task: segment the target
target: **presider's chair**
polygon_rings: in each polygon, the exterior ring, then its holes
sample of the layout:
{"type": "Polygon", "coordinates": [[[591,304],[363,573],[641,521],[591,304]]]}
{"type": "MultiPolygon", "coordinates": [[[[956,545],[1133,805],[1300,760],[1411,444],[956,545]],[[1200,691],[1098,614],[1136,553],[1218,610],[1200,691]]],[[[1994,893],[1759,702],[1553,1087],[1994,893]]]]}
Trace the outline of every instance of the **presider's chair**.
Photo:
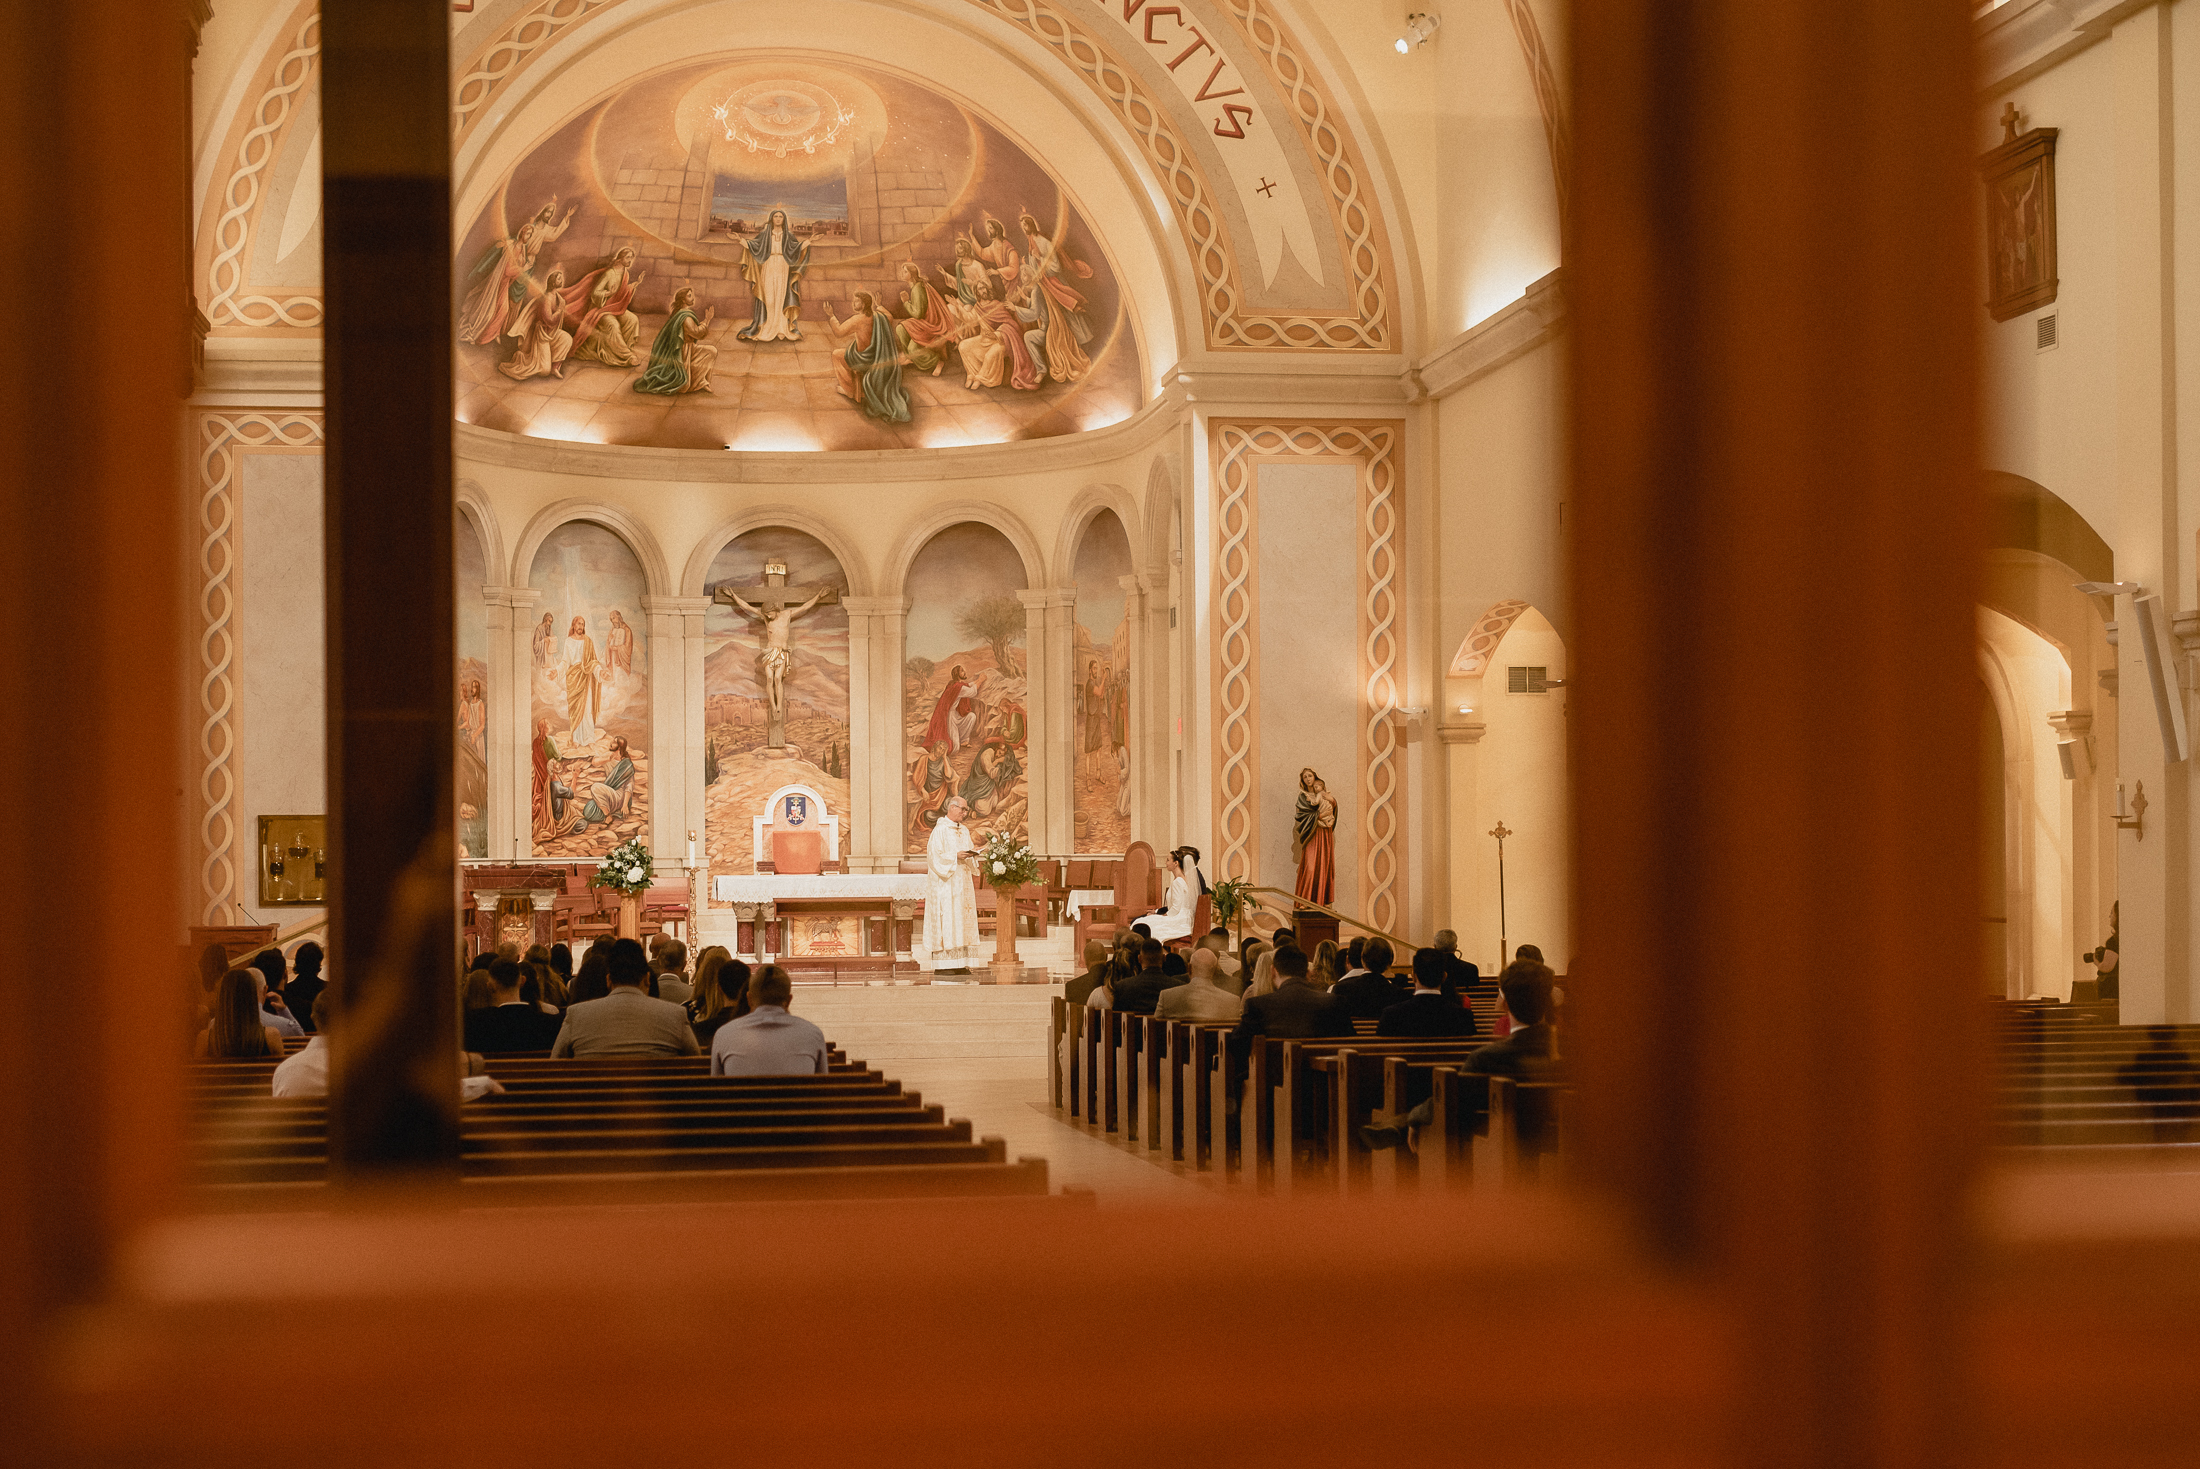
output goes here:
{"type": "Polygon", "coordinates": [[[779,875],[818,875],[823,872],[825,860],[824,833],[813,828],[786,829],[775,824],[767,828],[772,873],[779,875]]]}

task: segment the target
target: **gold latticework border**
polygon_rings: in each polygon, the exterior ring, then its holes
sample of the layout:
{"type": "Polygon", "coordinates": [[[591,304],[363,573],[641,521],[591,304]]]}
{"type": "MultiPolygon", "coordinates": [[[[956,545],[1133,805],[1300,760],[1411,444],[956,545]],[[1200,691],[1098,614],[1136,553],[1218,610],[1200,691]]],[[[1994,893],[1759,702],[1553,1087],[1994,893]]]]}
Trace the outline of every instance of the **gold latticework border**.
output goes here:
{"type": "Polygon", "coordinates": [[[1396,423],[1217,423],[1210,423],[1216,505],[1214,712],[1217,759],[1214,800],[1216,871],[1234,876],[1253,873],[1258,844],[1256,699],[1257,519],[1253,493],[1256,464],[1264,458],[1325,457],[1349,459],[1358,465],[1359,507],[1358,583],[1361,701],[1358,776],[1362,798],[1359,913],[1378,928],[1394,929],[1401,916],[1405,847],[1403,770],[1396,727],[1401,599],[1397,504],[1399,427],[1396,423]]]}
{"type": "Polygon", "coordinates": [[[463,141],[491,103],[536,50],[552,40],[569,25],[617,0],[547,0],[520,14],[462,69],[453,90],[453,146],[463,141]]]}
{"type": "Polygon", "coordinates": [[[242,452],[257,449],[313,449],[323,445],[324,429],[320,412],[201,414],[199,432],[200,500],[198,513],[200,590],[200,814],[202,922],[215,925],[239,917],[235,752],[237,747],[236,712],[237,597],[233,579],[239,557],[236,540],[238,479],[242,452]]]}
{"type": "Polygon", "coordinates": [[[248,292],[244,266],[256,226],[263,172],[275,158],[299,100],[318,69],[320,21],[317,0],[308,0],[287,50],[275,64],[234,155],[231,169],[220,190],[221,210],[209,235],[212,254],[207,267],[205,316],[211,328],[319,328],[325,311],[319,293],[278,297],[248,292]]]}

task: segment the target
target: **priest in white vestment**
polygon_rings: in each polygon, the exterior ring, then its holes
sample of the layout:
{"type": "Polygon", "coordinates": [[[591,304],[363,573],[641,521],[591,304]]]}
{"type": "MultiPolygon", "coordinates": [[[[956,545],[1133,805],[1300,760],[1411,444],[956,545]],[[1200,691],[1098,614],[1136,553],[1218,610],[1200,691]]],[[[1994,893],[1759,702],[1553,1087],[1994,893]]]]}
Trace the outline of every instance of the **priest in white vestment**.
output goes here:
{"type": "Polygon", "coordinates": [[[970,954],[980,943],[975,889],[972,880],[975,847],[965,823],[969,805],[958,795],[949,799],[943,814],[934,827],[928,845],[928,879],[924,931],[928,961],[936,973],[970,974],[970,954]]]}

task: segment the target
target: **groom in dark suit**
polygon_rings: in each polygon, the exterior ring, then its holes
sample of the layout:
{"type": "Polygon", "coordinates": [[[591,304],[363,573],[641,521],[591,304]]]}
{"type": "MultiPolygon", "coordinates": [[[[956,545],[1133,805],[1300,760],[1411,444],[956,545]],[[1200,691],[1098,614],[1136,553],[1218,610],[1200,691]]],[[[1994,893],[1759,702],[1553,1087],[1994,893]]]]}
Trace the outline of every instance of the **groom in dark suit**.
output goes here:
{"type": "Polygon", "coordinates": [[[1434,947],[1418,950],[1414,956],[1414,988],[1408,998],[1381,1011],[1377,1035],[1394,1038],[1434,1038],[1467,1037],[1477,1034],[1477,1024],[1471,1011],[1457,996],[1444,994],[1445,983],[1456,960],[1445,952],[1434,947]]]}

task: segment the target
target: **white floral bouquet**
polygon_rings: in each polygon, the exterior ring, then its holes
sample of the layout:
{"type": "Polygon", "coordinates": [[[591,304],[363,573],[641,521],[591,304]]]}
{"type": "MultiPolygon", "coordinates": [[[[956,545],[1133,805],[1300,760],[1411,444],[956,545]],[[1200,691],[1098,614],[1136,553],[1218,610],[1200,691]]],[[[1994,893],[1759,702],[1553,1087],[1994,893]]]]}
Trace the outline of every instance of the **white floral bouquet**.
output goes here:
{"type": "Polygon", "coordinates": [[[600,866],[590,879],[590,887],[610,887],[627,897],[646,891],[651,884],[654,870],[651,855],[638,838],[632,838],[616,847],[602,859],[600,866]]]}
{"type": "Polygon", "coordinates": [[[1039,858],[1028,845],[1007,831],[998,831],[989,836],[977,852],[979,877],[982,882],[997,889],[1018,887],[1038,881],[1040,876],[1039,858]]]}

